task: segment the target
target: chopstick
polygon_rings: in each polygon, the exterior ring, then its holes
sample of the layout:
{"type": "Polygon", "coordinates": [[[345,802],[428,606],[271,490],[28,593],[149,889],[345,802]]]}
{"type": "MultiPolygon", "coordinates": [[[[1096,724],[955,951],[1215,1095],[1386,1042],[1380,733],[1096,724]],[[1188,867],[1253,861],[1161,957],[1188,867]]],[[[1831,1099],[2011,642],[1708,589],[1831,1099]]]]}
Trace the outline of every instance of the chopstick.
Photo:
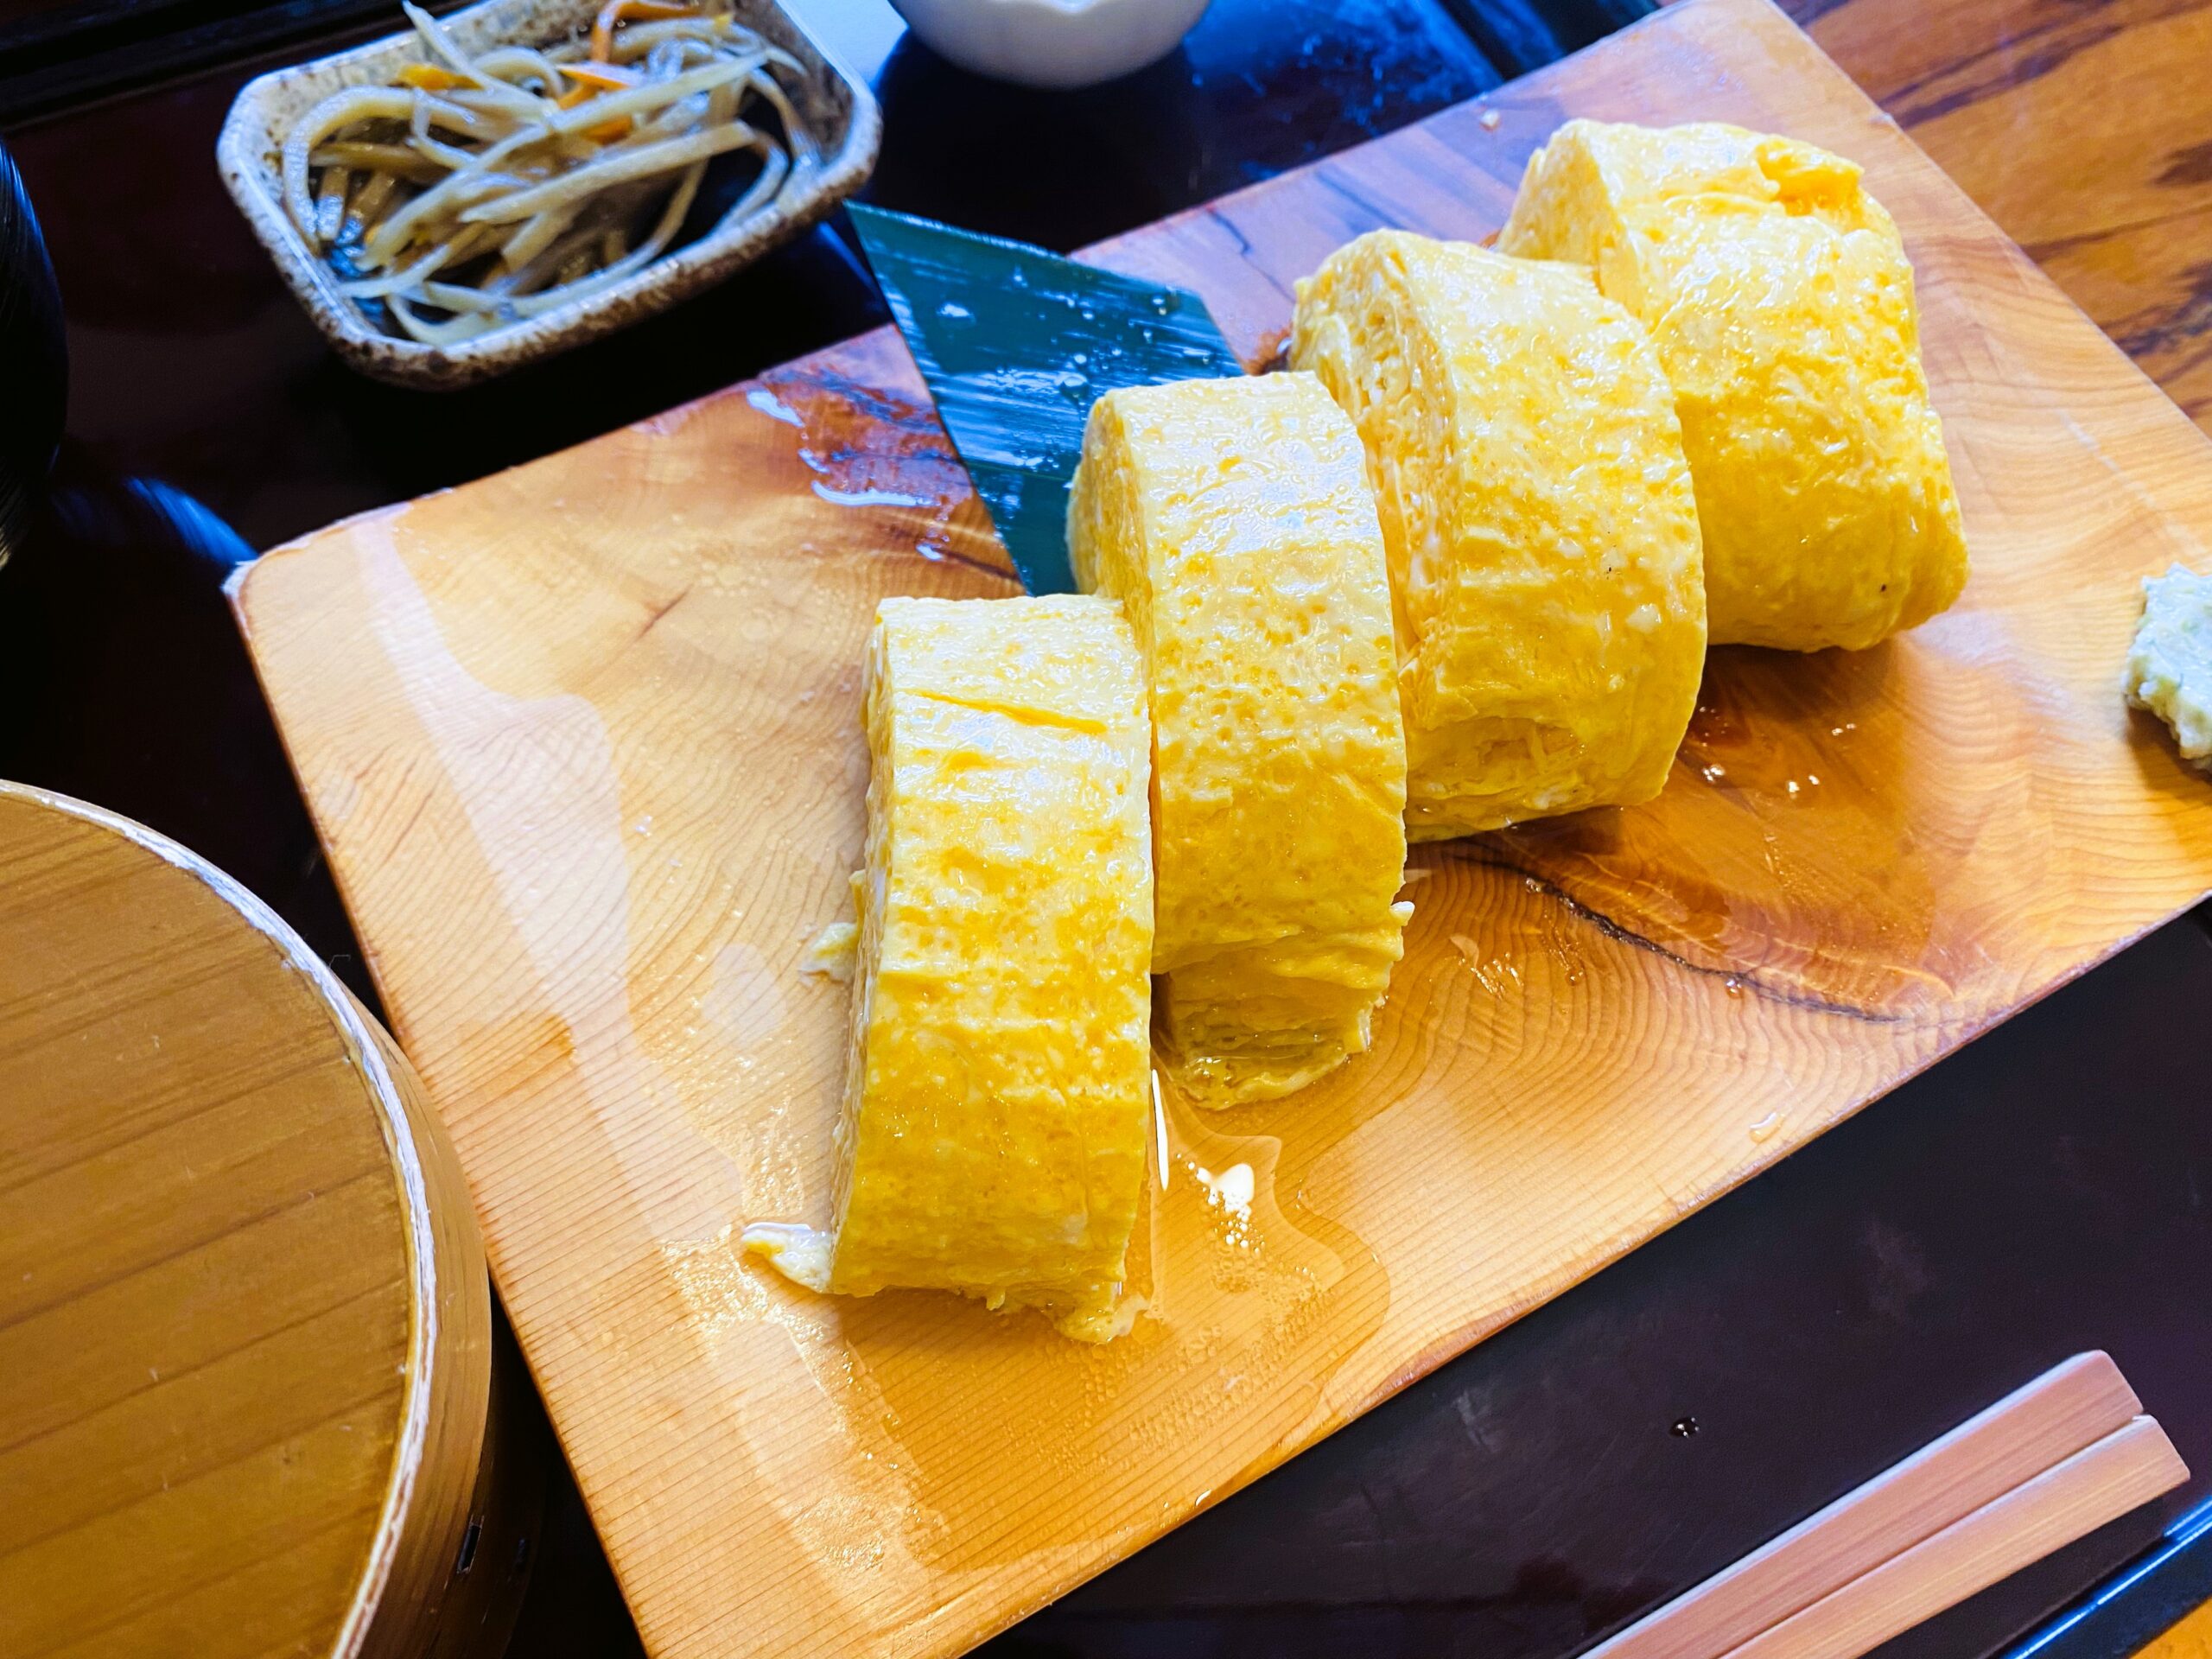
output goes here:
{"type": "Polygon", "coordinates": [[[2109,1357],[2094,1351],[2066,1361],[1585,1655],[1585,1659],[1775,1659],[1857,1654],[2187,1478],[2185,1467],[2109,1357]],[[1874,1624],[1883,1628],[1862,1645],[1850,1645],[1874,1624]]]}
{"type": "Polygon", "coordinates": [[[2139,1418],[1733,1649],[1725,1659],[1852,1659],[2183,1481],[2189,1472],[2159,1424],[2146,1415],[2139,1418]]]}

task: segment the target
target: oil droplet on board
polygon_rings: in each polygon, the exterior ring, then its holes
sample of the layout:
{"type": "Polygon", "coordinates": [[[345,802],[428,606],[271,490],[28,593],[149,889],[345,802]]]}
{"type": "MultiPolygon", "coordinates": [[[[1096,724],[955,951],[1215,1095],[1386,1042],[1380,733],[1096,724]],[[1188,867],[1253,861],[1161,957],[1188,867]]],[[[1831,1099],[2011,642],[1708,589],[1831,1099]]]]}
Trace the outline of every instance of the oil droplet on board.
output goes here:
{"type": "Polygon", "coordinates": [[[741,1050],[753,1050],[776,1039],[789,1023],[790,1007],[777,976],[759,949],[741,941],[725,944],[715,957],[711,987],[699,1003],[702,1013],[741,1050]]]}
{"type": "Polygon", "coordinates": [[[1669,1433],[1675,1438],[1686,1439],[1693,1437],[1700,1432],[1700,1426],[1696,1417],[1690,1415],[1686,1415],[1676,1420],[1669,1426],[1669,1433]]]}
{"type": "Polygon", "coordinates": [[[1255,1173],[1250,1164],[1238,1161],[1217,1175],[1202,1166],[1193,1166],[1193,1173],[1206,1191],[1209,1203],[1230,1218],[1231,1237],[1249,1244],[1249,1228],[1255,1185],[1255,1173]]]}
{"type": "Polygon", "coordinates": [[[1452,934],[1449,938],[1456,954],[1478,982],[1493,995],[1503,995],[1522,987],[1522,974],[1519,966],[1508,959],[1493,956],[1475,940],[1465,934],[1452,934]]]}
{"type": "Polygon", "coordinates": [[[887,506],[917,508],[931,505],[925,498],[906,492],[878,489],[843,490],[831,487],[817,479],[811,481],[812,490],[817,497],[833,505],[852,507],[887,506]]]}
{"type": "Polygon", "coordinates": [[[1150,1073],[1154,1114],[1155,1160],[1154,1173],[1160,1191],[1164,1193],[1169,1186],[1173,1163],[1169,1147],[1167,1124],[1159,1072],[1155,1070],[1150,1073]]]}
{"type": "Polygon", "coordinates": [[[1274,1182],[1282,1142],[1274,1135],[1235,1133],[1216,1115],[1194,1104],[1172,1080],[1154,1072],[1160,1166],[1190,1177],[1190,1184],[1164,1178],[1154,1195],[1154,1280],[1149,1287],[1132,1287],[1153,1295],[1154,1315],[1173,1325],[1190,1313],[1209,1325],[1223,1319],[1251,1333],[1317,1308],[1319,1297],[1343,1276],[1344,1264],[1333,1250],[1294,1224],[1281,1209],[1274,1182]],[[1179,1278],[1198,1267],[1198,1278],[1179,1278]]]}
{"type": "Polygon", "coordinates": [[[1762,1143],[1771,1138],[1780,1126],[1783,1116],[1778,1111],[1773,1111],[1749,1128],[1750,1139],[1756,1143],[1762,1143]]]}
{"type": "Polygon", "coordinates": [[[1579,986],[1584,982],[1586,973],[1586,963],[1579,943],[1573,936],[1553,926],[1548,926],[1545,938],[1546,948],[1563,983],[1568,987],[1579,986]]]}
{"type": "Polygon", "coordinates": [[[752,408],[774,420],[803,429],[804,425],[804,418],[765,385],[748,391],[746,400],[752,408]]]}

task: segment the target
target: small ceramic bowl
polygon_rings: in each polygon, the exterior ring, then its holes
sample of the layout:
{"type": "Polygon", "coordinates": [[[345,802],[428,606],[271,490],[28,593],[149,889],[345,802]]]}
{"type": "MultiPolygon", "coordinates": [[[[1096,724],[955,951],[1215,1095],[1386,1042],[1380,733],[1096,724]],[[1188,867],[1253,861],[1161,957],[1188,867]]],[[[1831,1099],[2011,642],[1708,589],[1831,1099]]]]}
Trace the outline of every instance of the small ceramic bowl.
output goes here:
{"type": "MultiPolygon", "coordinates": [[[[386,334],[339,291],[339,279],[294,226],[283,205],[278,158],[284,132],[296,118],[341,87],[387,81],[402,67],[423,56],[419,41],[410,32],[257,78],[242,88],[217,143],[217,161],[229,190],[294,293],[334,348],[352,365],[378,378],[422,388],[455,389],[601,337],[720,281],[829,212],[865,181],[874,162],[881,131],[879,109],[868,88],[833,57],[775,0],[735,0],[735,17],[795,57],[804,68],[792,100],[820,147],[819,165],[794,172],[774,198],[742,219],[726,220],[608,289],[451,346],[438,346],[386,334]]],[[[500,44],[546,45],[588,29],[603,0],[486,0],[441,20],[462,50],[478,53],[500,44]]]]}
{"type": "Polygon", "coordinates": [[[1207,9],[1208,0],[893,0],[916,35],[938,54],[971,72],[1027,86],[1059,89],[1089,86],[1130,73],[1168,54],[1194,27],[1207,9]]]}

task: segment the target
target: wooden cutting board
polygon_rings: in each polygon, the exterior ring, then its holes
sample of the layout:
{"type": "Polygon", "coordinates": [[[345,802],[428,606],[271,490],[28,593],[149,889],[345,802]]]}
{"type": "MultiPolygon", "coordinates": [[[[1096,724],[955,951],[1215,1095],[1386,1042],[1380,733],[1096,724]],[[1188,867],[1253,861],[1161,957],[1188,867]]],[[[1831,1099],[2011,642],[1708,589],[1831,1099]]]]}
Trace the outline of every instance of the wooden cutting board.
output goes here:
{"type": "Polygon", "coordinates": [[[2212,889],[2212,789],[2118,693],[2141,576],[2178,559],[2212,568],[2212,447],[1782,16],[1758,0],[1689,0],[1580,55],[1474,105],[1096,250],[1101,262],[1198,289],[1249,363],[1268,356],[1288,318],[1290,283],[1344,238],[1381,224],[1478,238],[1501,222],[1525,155],[1570,112],[1657,122],[1718,117],[1800,135],[1863,161],[1919,267],[1930,374],[1949,432],[1976,570],[1960,607],[1903,640],[1855,656],[1717,652],[1676,774],[1660,802],[1416,852],[1409,944],[1371,1055],[1294,1102],[1204,1119],[1174,1105],[1170,1164],[1139,1233],[1135,1275],[1157,1311],[1104,1350],[937,1295],[814,1300],[737,1258],[738,1223],[824,1215],[846,993],[798,969],[810,938],[840,912],[862,834],[860,649],[880,595],[1005,594],[1007,566],[895,339],[873,334],[567,454],[327,531],[261,560],[237,587],[238,609],[400,1036],[446,1113],[483,1215],[496,1275],[649,1646],[659,1655],[948,1654],[1016,1619],[1709,1200],[2212,889]]]}

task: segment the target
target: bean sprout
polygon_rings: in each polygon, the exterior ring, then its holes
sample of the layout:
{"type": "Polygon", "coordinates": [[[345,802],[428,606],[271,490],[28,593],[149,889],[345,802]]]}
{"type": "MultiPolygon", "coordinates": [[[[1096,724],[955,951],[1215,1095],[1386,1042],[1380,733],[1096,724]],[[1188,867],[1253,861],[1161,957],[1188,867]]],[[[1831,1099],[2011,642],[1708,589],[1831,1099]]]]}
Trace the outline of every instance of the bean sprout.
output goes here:
{"type": "MultiPolygon", "coordinates": [[[[708,0],[607,0],[589,33],[546,46],[501,45],[471,57],[426,11],[404,3],[425,54],[385,86],[346,88],[307,111],[285,137],[280,159],[285,207],[302,234],[340,277],[340,290],[390,332],[434,345],[454,345],[606,289],[659,257],[675,241],[719,156],[750,156],[754,171],[722,218],[743,218],[772,200],[792,175],[816,166],[818,152],[790,96],[803,66],[708,0]]],[[[725,200],[744,172],[710,196],[725,200]]]]}

